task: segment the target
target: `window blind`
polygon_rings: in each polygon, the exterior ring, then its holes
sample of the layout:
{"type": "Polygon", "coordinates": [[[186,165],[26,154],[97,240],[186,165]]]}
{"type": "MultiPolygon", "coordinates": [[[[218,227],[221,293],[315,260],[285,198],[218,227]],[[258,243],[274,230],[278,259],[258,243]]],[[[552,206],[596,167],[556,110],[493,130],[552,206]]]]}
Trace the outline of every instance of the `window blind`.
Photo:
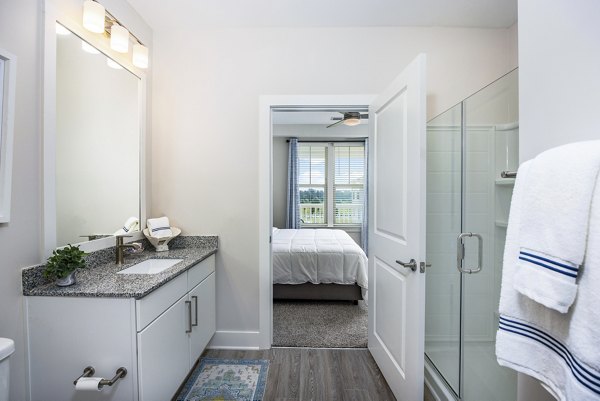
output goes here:
{"type": "Polygon", "coordinates": [[[365,157],[363,145],[334,145],[335,165],[335,175],[333,184],[334,202],[334,224],[362,224],[363,220],[363,208],[365,192],[364,190],[365,176],[365,157]]]}
{"type": "Polygon", "coordinates": [[[298,149],[299,177],[300,203],[300,214],[301,222],[305,224],[327,224],[327,190],[326,186],[327,182],[327,145],[315,145],[299,144],[298,149]]]}

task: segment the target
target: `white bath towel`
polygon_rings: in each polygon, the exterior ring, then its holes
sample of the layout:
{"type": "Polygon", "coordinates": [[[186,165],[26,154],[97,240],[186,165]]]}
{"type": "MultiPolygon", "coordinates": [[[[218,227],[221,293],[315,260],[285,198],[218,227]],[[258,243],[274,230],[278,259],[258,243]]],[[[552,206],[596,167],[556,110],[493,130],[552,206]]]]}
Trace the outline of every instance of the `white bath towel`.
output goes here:
{"type": "Polygon", "coordinates": [[[147,222],[148,231],[152,237],[159,238],[164,238],[173,236],[170,226],[169,219],[166,217],[161,217],[159,218],[148,219],[147,222]]]}
{"type": "Polygon", "coordinates": [[[600,169],[600,141],[587,141],[561,146],[542,153],[533,159],[527,179],[523,187],[522,216],[520,224],[520,251],[515,279],[515,287],[519,292],[548,307],[563,313],[567,312],[577,294],[577,278],[585,253],[591,202],[597,176],[600,169]]]}
{"type": "Polygon", "coordinates": [[[589,244],[584,263],[579,272],[579,293],[575,302],[567,313],[561,313],[553,309],[548,308],[515,290],[517,263],[520,251],[519,224],[522,219],[525,208],[521,209],[530,161],[523,164],[519,170],[511,207],[505,247],[500,304],[500,319],[496,342],[496,353],[499,364],[516,370],[536,378],[545,384],[563,401],[600,400],[600,306],[600,229],[600,186],[597,185],[593,198],[588,240],[589,244]]]}
{"type": "Polygon", "coordinates": [[[139,219],[136,217],[131,217],[127,219],[128,220],[124,223],[123,227],[118,230],[113,234],[116,236],[121,235],[125,235],[131,232],[136,230],[139,226],[139,219]]]}

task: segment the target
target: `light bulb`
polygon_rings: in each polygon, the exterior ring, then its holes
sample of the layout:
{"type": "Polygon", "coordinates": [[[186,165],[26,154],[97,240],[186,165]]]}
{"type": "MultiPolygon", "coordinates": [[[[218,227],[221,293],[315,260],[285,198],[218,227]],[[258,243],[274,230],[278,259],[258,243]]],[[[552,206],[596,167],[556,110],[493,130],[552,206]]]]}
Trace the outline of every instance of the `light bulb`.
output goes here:
{"type": "Polygon", "coordinates": [[[100,4],[94,1],[90,0],[86,0],[84,3],[83,18],[83,27],[92,32],[99,33],[103,33],[105,29],[105,8],[100,4]]]}
{"type": "Polygon", "coordinates": [[[133,49],[133,63],[136,67],[144,69],[148,67],[148,48],[140,44],[134,44],[133,49]]]}
{"type": "Polygon", "coordinates": [[[360,119],[355,117],[352,117],[345,120],[344,120],[343,124],[349,126],[355,126],[359,124],[360,124],[360,119]]]}
{"type": "Polygon", "coordinates": [[[127,53],[129,46],[129,31],[125,28],[115,23],[111,27],[111,32],[110,47],[114,50],[121,53],[127,53]]]}

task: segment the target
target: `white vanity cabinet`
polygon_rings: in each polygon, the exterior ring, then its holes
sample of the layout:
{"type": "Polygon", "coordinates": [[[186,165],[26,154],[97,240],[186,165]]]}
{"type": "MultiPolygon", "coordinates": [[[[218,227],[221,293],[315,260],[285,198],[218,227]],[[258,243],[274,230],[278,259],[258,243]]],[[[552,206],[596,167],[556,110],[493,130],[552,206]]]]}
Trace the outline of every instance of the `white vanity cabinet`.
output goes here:
{"type": "Polygon", "coordinates": [[[141,299],[125,298],[38,296],[26,297],[29,349],[30,401],[60,400],[162,401],[171,399],[214,334],[216,325],[215,294],[215,256],[212,255],[141,299]],[[118,367],[125,367],[129,373],[112,387],[106,387],[100,392],[76,392],[73,383],[87,365],[96,368],[96,375],[111,379],[118,367]]]}

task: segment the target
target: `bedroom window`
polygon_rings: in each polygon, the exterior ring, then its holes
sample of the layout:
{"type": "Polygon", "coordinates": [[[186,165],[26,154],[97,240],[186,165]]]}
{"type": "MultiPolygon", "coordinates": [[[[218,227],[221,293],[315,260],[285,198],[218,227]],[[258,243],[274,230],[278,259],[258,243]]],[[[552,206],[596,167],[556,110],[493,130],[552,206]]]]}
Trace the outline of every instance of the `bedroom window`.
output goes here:
{"type": "Polygon", "coordinates": [[[364,143],[332,143],[299,143],[298,148],[300,200],[300,215],[303,226],[317,225],[322,226],[361,225],[363,221],[363,214],[365,174],[365,156],[364,143]]]}

